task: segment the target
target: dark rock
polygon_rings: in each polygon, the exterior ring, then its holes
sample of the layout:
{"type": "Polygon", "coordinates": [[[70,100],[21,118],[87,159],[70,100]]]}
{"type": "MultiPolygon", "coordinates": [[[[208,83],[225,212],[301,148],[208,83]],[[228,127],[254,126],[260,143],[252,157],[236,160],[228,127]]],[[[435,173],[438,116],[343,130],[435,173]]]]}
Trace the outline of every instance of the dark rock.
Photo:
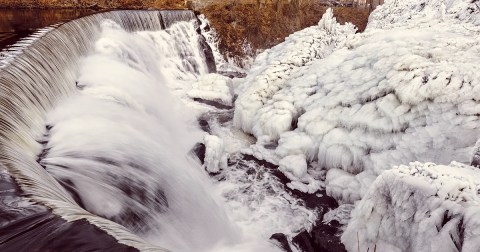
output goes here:
{"type": "Polygon", "coordinates": [[[292,241],[297,248],[304,252],[347,252],[344,246],[340,240],[340,234],[339,230],[340,224],[334,220],[333,222],[328,224],[322,223],[318,224],[312,229],[311,233],[304,231],[295,236],[292,241]]]}
{"type": "Polygon", "coordinates": [[[474,167],[480,168],[480,152],[478,151],[476,152],[475,152],[472,158],[471,164],[470,165],[474,167]]]}
{"type": "Polygon", "coordinates": [[[208,133],[211,133],[210,124],[210,122],[216,122],[221,126],[226,126],[226,122],[227,123],[233,120],[233,109],[229,109],[231,110],[226,110],[212,111],[202,114],[197,120],[197,121],[199,125],[202,130],[208,133]]]}
{"type": "Polygon", "coordinates": [[[272,142],[274,143],[269,143],[264,145],[264,148],[271,150],[275,150],[278,146],[278,143],[276,142],[272,142]]]}
{"type": "Polygon", "coordinates": [[[306,231],[304,231],[300,233],[292,239],[293,244],[300,250],[304,252],[316,252],[312,244],[312,238],[308,232],[306,231]]]}
{"type": "Polygon", "coordinates": [[[197,143],[193,148],[191,151],[200,161],[202,164],[203,165],[205,161],[205,157],[206,147],[204,143],[197,143]]]}
{"type": "Polygon", "coordinates": [[[231,79],[236,78],[244,78],[248,75],[247,74],[243,72],[231,71],[218,71],[218,74],[231,78],[231,79]]]}
{"type": "Polygon", "coordinates": [[[217,69],[216,68],[216,62],[214,57],[213,52],[211,48],[206,41],[202,34],[200,37],[199,35],[199,43],[205,57],[204,58],[206,62],[208,71],[210,73],[216,73],[217,69]]]}
{"type": "Polygon", "coordinates": [[[339,230],[340,224],[336,221],[332,221],[332,223],[326,224],[322,223],[314,227],[311,233],[312,240],[312,244],[316,251],[335,252],[342,252],[346,250],[340,239],[340,234],[339,230]]]}
{"type": "Polygon", "coordinates": [[[208,100],[200,98],[194,98],[193,100],[200,103],[207,104],[207,105],[212,106],[219,109],[228,110],[232,109],[233,107],[229,105],[226,105],[220,102],[221,101],[208,100]]]}
{"type": "Polygon", "coordinates": [[[276,246],[277,245],[281,248],[286,252],[292,252],[292,251],[288,242],[287,236],[285,234],[279,233],[275,233],[277,234],[273,234],[270,238],[270,240],[272,240],[276,242],[276,246]]]}
{"type": "Polygon", "coordinates": [[[294,192],[297,196],[298,197],[304,200],[306,207],[310,209],[316,209],[317,212],[319,217],[316,222],[316,224],[321,223],[323,219],[323,215],[329,211],[338,207],[338,202],[334,199],[331,197],[326,195],[326,191],[324,190],[318,192],[314,194],[308,194],[294,190],[294,192]]]}
{"type": "Polygon", "coordinates": [[[211,133],[211,130],[209,125],[208,118],[201,117],[197,120],[200,127],[204,132],[211,133]]]}

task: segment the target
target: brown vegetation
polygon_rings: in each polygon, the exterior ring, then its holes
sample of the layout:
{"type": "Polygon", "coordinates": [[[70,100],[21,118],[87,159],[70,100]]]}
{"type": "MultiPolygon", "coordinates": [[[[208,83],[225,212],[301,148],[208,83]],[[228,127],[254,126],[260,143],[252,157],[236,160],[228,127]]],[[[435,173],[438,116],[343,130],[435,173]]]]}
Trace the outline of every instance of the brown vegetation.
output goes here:
{"type": "MultiPolygon", "coordinates": [[[[293,0],[289,2],[285,1],[272,1],[269,3],[263,3],[260,1],[245,1],[241,3],[237,1],[223,1],[223,3],[214,3],[201,8],[201,12],[205,14],[220,36],[220,41],[219,46],[221,51],[229,57],[243,56],[243,47],[245,40],[251,45],[253,52],[271,47],[283,41],[285,37],[294,32],[300,30],[318,23],[321,17],[328,7],[319,4],[319,1],[297,1],[293,0]]],[[[361,32],[365,29],[369,14],[368,9],[360,8],[334,7],[334,13],[340,23],[350,22],[356,25],[361,32]]]]}
{"type": "MultiPolygon", "coordinates": [[[[241,58],[245,57],[244,45],[251,45],[251,51],[246,53],[253,55],[259,50],[269,48],[283,41],[285,37],[294,32],[317,23],[327,7],[319,3],[322,1],[298,0],[178,0],[0,0],[0,8],[80,8],[103,9],[183,9],[190,8],[205,14],[218,34],[220,39],[219,47],[221,52],[225,55],[232,58],[241,58]]],[[[356,25],[359,31],[363,31],[366,25],[369,13],[368,9],[362,8],[334,7],[334,13],[338,21],[343,23],[348,21],[356,25]]]]}
{"type": "Polygon", "coordinates": [[[0,8],[87,8],[110,9],[133,9],[154,8],[171,9],[186,8],[186,4],[184,0],[0,0],[0,8]]]}

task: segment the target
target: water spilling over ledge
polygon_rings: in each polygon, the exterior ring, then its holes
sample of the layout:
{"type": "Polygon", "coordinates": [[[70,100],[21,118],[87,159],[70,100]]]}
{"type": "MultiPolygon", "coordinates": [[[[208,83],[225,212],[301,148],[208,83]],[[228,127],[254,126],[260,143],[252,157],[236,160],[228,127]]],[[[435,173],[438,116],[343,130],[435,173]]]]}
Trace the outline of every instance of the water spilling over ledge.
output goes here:
{"type": "MultiPolygon", "coordinates": [[[[31,44],[22,49],[22,53],[4,65],[0,72],[0,102],[3,108],[0,114],[1,127],[0,136],[0,162],[12,176],[20,187],[22,196],[48,207],[57,215],[68,221],[84,219],[111,235],[121,243],[142,250],[161,250],[161,248],[150,245],[123,227],[105,219],[91,214],[78,205],[79,200],[71,195],[66,189],[73,184],[58,179],[58,169],[56,180],[50,173],[55,165],[43,159],[50,158],[56,147],[47,146],[50,136],[54,138],[57,125],[46,125],[47,114],[67,98],[79,95],[79,88],[87,90],[93,83],[86,80],[79,82],[78,78],[82,68],[82,59],[97,52],[103,40],[105,49],[115,49],[115,45],[108,44],[108,39],[102,37],[108,29],[120,36],[129,36],[132,32],[168,30],[160,34],[143,34],[171,54],[164,57],[164,67],[174,69],[170,73],[180,75],[196,75],[214,70],[204,59],[209,52],[194,25],[195,15],[189,11],[115,11],[91,15],[66,23],[55,29],[47,32],[31,44]],[[168,41],[176,38],[184,41],[168,41]],[[50,148],[48,154],[45,148],[50,148]]],[[[151,77],[151,81],[163,80],[159,71],[152,66],[143,65],[144,69],[139,69],[144,59],[140,58],[129,58],[132,67],[141,76],[151,77]]],[[[165,111],[147,111],[147,117],[165,115],[165,111]]],[[[115,162],[93,157],[98,163],[115,166],[115,162]]],[[[134,51],[129,51],[130,55],[122,55],[128,58],[137,56],[134,51]]],[[[119,103],[102,104],[103,99],[97,97],[100,104],[106,106],[119,103]]],[[[163,96],[164,101],[168,104],[168,96],[163,96]]],[[[96,192],[88,191],[83,197],[96,192]]],[[[174,205],[176,201],[172,199],[169,204],[174,205]]],[[[161,124],[158,117],[153,121],[161,124]]],[[[90,102],[94,102],[96,98],[91,98],[90,102]]],[[[100,109],[93,106],[91,110],[100,109]]],[[[64,167],[67,172],[70,167],[64,167]]],[[[134,119],[124,118],[128,121],[134,119]]],[[[172,196],[167,193],[166,197],[172,196]]]]}

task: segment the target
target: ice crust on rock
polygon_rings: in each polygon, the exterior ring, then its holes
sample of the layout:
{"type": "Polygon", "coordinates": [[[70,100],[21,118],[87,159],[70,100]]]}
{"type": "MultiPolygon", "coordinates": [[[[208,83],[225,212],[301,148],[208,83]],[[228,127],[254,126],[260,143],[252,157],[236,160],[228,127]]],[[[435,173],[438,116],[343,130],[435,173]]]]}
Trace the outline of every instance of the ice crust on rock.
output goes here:
{"type": "Polygon", "coordinates": [[[323,16],[318,25],[310,27],[289,36],[286,41],[258,55],[244,83],[235,90],[239,95],[236,104],[234,120],[235,126],[248,133],[252,133],[256,136],[266,135],[278,138],[279,134],[289,130],[297,113],[295,107],[291,104],[295,101],[275,94],[285,87],[289,78],[296,72],[300,71],[315,59],[323,58],[339,47],[343,46],[347,37],[355,33],[355,28],[352,24],[340,25],[336,21],[330,8],[323,16]]]}
{"type": "Polygon", "coordinates": [[[214,135],[206,135],[204,138],[204,143],[206,148],[205,157],[205,166],[207,171],[211,173],[218,173],[219,171],[227,166],[227,156],[224,150],[224,144],[222,139],[214,135]]]}
{"type": "Polygon", "coordinates": [[[214,101],[217,101],[225,105],[232,105],[231,79],[227,77],[217,74],[214,73],[210,74],[199,76],[199,80],[192,85],[192,89],[187,93],[190,98],[197,98],[214,101]]]}
{"type": "Polygon", "coordinates": [[[446,0],[402,1],[390,0],[373,12],[366,32],[354,35],[353,27],[336,24],[328,11],[318,25],[293,34],[283,43],[259,55],[246,80],[239,89],[234,120],[235,126],[253,135],[259,140],[254,148],[263,151],[262,155],[278,161],[292,155],[304,155],[307,162],[316,161],[319,166],[329,170],[326,181],[327,192],[344,203],[353,202],[361,198],[378,175],[394,166],[416,161],[448,164],[453,160],[470,163],[472,148],[480,135],[480,106],[477,102],[480,98],[480,50],[479,3],[465,0],[446,0]],[[279,144],[269,155],[258,146],[269,141],[279,144]]]}
{"type": "Polygon", "coordinates": [[[352,212],[352,217],[342,237],[342,241],[349,251],[357,251],[358,244],[360,244],[360,251],[372,250],[376,244],[377,251],[420,251],[424,252],[461,251],[477,251],[480,246],[480,169],[454,162],[449,165],[438,165],[431,163],[414,162],[407,166],[401,165],[385,172],[377,178],[367,193],[352,212]]]}
{"type": "Polygon", "coordinates": [[[468,23],[476,25],[480,25],[480,2],[477,0],[424,0],[417,1],[409,0],[386,0],[384,4],[377,7],[375,11],[370,16],[367,29],[389,29],[402,26],[411,26],[428,23],[435,21],[445,21],[447,20],[452,23],[468,23]]]}
{"type": "Polygon", "coordinates": [[[279,161],[279,170],[285,174],[285,176],[292,181],[286,185],[292,189],[296,189],[302,192],[309,193],[313,193],[317,191],[322,187],[323,183],[314,179],[311,175],[307,173],[307,166],[306,157],[303,154],[299,155],[294,155],[288,156],[284,158],[279,161]]]}

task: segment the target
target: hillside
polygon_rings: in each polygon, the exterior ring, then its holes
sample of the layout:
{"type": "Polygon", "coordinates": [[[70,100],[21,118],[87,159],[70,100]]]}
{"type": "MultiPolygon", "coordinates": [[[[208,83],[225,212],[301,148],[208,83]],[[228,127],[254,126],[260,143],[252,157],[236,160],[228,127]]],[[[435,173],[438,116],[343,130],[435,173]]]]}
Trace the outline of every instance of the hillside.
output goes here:
{"type": "MultiPolygon", "coordinates": [[[[205,15],[219,36],[219,48],[222,54],[239,62],[246,56],[255,56],[257,52],[271,47],[283,41],[289,34],[313,25],[317,23],[327,7],[318,2],[296,0],[292,1],[268,0],[242,0],[238,1],[232,0],[201,1],[167,0],[120,0],[116,1],[110,0],[0,0],[0,8],[70,8],[99,10],[114,9],[193,9],[205,15]]],[[[357,26],[359,31],[364,31],[368,19],[369,11],[365,8],[358,8],[336,7],[334,13],[340,23],[350,22],[357,26]]],[[[10,18],[5,23],[11,23],[10,18]]],[[[51,16],[55,17],[54,12],[51,16]]],[[[50,23],[46,20],[45,24],[50,23]]]]}

